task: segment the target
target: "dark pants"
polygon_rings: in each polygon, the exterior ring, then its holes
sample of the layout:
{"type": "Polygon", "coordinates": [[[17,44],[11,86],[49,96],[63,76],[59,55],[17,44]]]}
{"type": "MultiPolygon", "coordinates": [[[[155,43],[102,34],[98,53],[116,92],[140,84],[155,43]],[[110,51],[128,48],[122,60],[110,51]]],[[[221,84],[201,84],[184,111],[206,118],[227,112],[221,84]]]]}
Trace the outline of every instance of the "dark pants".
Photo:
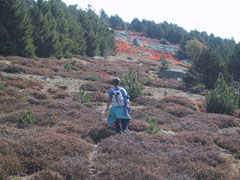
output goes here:
{"type": "Polygon", "coordinates": [[[116,127],[116,132],[122,134],[120,133],[124,132],[128,131],[128,127],[130,120],[131,119],[117,119],[115,123],[116,127]]]}

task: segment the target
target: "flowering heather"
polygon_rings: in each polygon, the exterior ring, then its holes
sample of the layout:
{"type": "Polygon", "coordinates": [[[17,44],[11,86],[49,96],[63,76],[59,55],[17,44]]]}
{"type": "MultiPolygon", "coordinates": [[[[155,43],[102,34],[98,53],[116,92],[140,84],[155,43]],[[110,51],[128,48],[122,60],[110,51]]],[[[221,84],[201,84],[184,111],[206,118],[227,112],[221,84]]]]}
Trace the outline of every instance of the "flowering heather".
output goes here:
{"type": "Polygon", "coordinates": [[[115,126],[108,127],[104,110],[106,108],[107,94],[112,85],[112,77],[117,76],[119,72],[124,74],[129,71],[127,67],[135,69],[139,68],[142,78],[149,87],[154,89],[161,87],[177,89],[183,93],[184,87],[181,82],[175,80],[161,79],[156,78],[157,68],[157,62],[149,60],[129,60],[123,61],[118,56],[99,59],[77,56],[67,60],[58,60],[54,58],[40,58],[30,59],[12,56],[8,57],[0,57],[0,109],[0,179],[6,180],[10,177],[26,176],[34,180],[43,179],[69,180],[78,179],[132,179],[178,180],[182,179],[235,180],[240,176],[237,163],[240,158],[240,145],[239,141],[240,127],[240,121],[236,117],[217,114],[209,114],[197,111],[196,106],[192,101],[186,98],[174,96],[166,96],[162,98],[154,98],[154,91],[148,94],[152,98],[144,96],[132,100],[131,120],[129,126],[129,132],[120,135],[115,133],[115,126]],[[75,95],[79,95],[79,89],[82,85],[86,86],[83,92],[89,94],[89,101],[79,101],[75,95]],[[25,123],[20,120],[30,109],[35,118],[35,123],[25,123]],[[146,133],[148,129],[153,123],[158,130],[158,134],[150,134],[146,133]],[[75,61],[77,63],[69,70],[64,69],[64,64],[75,61]]]}

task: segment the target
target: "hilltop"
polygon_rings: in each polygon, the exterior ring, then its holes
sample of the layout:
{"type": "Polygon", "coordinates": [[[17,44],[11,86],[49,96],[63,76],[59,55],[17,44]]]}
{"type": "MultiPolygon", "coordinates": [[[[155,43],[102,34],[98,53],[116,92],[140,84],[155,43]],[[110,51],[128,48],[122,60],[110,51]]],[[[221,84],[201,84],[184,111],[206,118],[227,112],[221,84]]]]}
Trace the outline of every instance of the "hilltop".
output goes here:
{"type": "Polygon", "coordinates": [[[240,136],[240,120],[231,116],[205,113],[200,111],[193,102],[205,99],[202,95],[185,93],[182,82],[172,79],[159,79],[157,75],[159,62],[138,56],[119,53],[115,56],[89,58],[78,56],[63,60],[52,58],[41,58],[31,59],[11,56],[0,58],[1,82],[0,129],[0,169],[1,179],[5,179],[10,176],[22,176],[29,179],[46,176],[57,177],[57,179],[112,179],[116,178],[121,179],[235,179],[239,178],[240,136]],[[106,106],[107,92],[112,87],[111,80],[118,72],[128,73],[128,68],[136,69],[138,66],[145,82],[145,96],[136,98],[132,103],[132,107],[130,127],[130,133],[119,135],[114,132],[114,128],[107,129],[106,116],[103,112],[106,106]],[[34,123],[23,123],[22,118],[26,115],[34,115],[35,119],[34,123]],[[84,86],[89,96],[88,101],[83,102],[81,92],[79,88],[84,86]],[[157,123],[153,126],[157,133],[151,130],[153,122],[157,123]]]}

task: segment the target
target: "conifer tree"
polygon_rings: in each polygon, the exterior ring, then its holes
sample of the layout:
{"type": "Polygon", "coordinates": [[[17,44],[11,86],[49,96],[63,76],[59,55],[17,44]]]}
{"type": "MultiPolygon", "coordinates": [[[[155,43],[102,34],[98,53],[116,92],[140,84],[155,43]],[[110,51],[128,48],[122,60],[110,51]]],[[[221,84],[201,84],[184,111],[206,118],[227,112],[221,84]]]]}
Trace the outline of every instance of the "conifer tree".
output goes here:
{"type": "Polygon", "coordinates": [[[238,43],[235,48],[232,56],[229,62],[228,67],[229,72],[233,75],[234,79],[234,80],[239,81],[240,81],[240,68],[239,70],[240,66],[240,43],[238,43]]]}
{"type": "Polygon", "coordinates": [[[93,23],[92,24],[91,20],[89,16],[89,13],[84,11],[81,11],[79,21],[80,19],[80,22],[83,26],[85,32],[84,36],[86,40],[86,46],[87,44],[86,52],[87,56],[88,56],[92,57],[96,55],[97,45],[98,47],[96,36],[96,34],[94,34],[93,23]]]}
{"type": "Polygon", "coordinates": [[[239,95],[237,91],[232,85],[230,86],[227,84],[222,73],[220,73],[213,90],[208,94],[207,94],[205,103],[206,105],[206,111],[212,113],[216,113],[233,115],[235,111],[235,110],[239,108],[239,95]]]}
{"type": "Polygon", "coordinates": [[[50,3],[42,0],[38,0],[35,9],[34,20],[35,24],[34,35],[34,42],[37,48],[36,51],[36,55],[42,57],[47,57],[51,56],[60,57],[62,56],[62,54],[58,54],[59,52],[60,45],[59,40],[59,35],[57,31],[56,30],[56,26],[57,22],[56,21],[52,15],[50,3]]]}
{"type": "Polygon", "coordinates": [[[34,51],[35,53],[35,48],[33,42],[32,35],[33,31],[31,21],[28,10],[26,6],[25,1],[19,0],[1,0],[0,7],[0,54],[7,55],[16,55],[20,56],[31,57],[35,56],[34,51]]]}
{"type": "Polygon", "coordinates": [[[75,6],[70,6],[68,7],[69,15],[69,36],[71,40],[72,49],[72,53],[74,54],[78,54],[84,56],[86,55],[86,40],[84,36],[85,34],[85,32],[83,28],[81,23],[79,21],[80,11],[76,9],[78,8],[75,6]]]}

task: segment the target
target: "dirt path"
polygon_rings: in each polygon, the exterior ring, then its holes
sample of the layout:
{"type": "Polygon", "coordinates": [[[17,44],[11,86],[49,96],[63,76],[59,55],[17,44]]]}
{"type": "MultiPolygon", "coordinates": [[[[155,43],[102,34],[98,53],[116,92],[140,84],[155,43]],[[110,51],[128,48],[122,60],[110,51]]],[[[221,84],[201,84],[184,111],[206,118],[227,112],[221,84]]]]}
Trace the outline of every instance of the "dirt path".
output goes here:
{"type": "Polygon", "coordinates": [[[92,179],[97,176],[99,172],[98,171],[95,164],[95,160],[94,160],[96,157],[97,153],[97,149],[98,145],[96,144],[91,145],[94,147],[93,151],[90,153],[88,159],[89,157],[89,166],[88,164],[89,170],[89,177],[92,179]]]}

